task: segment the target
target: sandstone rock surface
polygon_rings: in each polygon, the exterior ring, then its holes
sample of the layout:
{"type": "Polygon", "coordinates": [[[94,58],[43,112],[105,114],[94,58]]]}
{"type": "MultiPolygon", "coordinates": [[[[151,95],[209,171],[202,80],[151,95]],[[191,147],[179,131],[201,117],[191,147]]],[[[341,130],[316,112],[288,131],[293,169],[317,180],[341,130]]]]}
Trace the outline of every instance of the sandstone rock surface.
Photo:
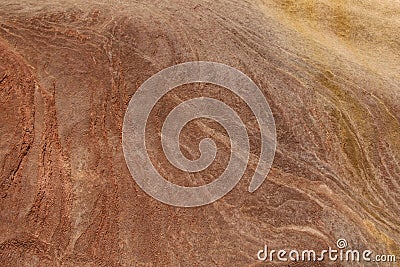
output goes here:
{"type": "Polygon", "coordinates": [[[272,248],[320,250],[335,245],[336,239],[345,238],[353,249],[370,249],[378,253],[400,255],[400,17],[400,3],[396,1],[354,1],[294,0],[144,1],[6,0],[0,3],[0,266],[254,266],[258,264],[256,253],[266,244],[272,248]],[[252,195],[246,191],[260,151],[259,130],[249,108],[227,89],[202,84],[179,87],[161,99],[153,111],[147,126],[150,135],[147,140],[152,161],[166,178],[177,184],[193,186],[210,182],[223,171],[228,159],[229,139],[217,123],[203,119],[190,123],[181,134],[182,151],[189,158],[199,157],[198,144],[203,137],[215,138],[219,149],[216,161],[204,172],[189,174],[176,169],[168,163],[162,151],[159,132],[168,112],[182,101],[203,95],[219,99],[237,110],[249,131],[252,152],[246,173],[234,190],[212,205],[189,209],[167,206],[150,197],[137,186],[126,167],[121,144],[121,131],[124,114],[130,98],[145,80],[160,70],[178,63],[198,60],[221,62],[241,70],[260,86],[273,111],[277,128],[278,142],[274,165],[264,184],[252,195]]]}

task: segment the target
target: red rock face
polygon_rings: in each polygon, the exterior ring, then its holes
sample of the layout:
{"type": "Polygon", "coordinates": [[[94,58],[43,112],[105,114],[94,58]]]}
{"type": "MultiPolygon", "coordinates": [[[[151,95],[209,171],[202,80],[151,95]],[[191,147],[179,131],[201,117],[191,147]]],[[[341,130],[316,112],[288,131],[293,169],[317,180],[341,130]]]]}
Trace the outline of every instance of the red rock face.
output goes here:
{"type": "MultiPolygon", "coordinates": [[[[259,1],[251,3],[243,1],[173,1],[140,3],[117,1],[99,3],[43,0],[0,4],[0,254],[0,266],[242,266],[264,264],[257,260],[257,253],[265,244],[274,249],[313,249],[317,251],[335,246],[337,238],[346,238],[350,248],[400,256],[400,86],[399,79],[400,53],[398,24],[398,3],[370,2],[349,6],[339,1],[311,3],[307,1],[259,1]],[[220,62],[241,70],[260,87],[274,114],[278,140],[275,160],[270,173],[261,187],[252,194],[246,190],[256,167],[260,151],[260,132],[254,116],[248,106],[230,91],[216,86],[202,84],[181,86],[164,96],[153,110],[147,123],[147,146],[152,163],[166,179],[179,185],[196,186],[211,182],[222,173],[229,159],[229,137],[221,126],[205,118],[190,122],[180,135],[182,153],[190,159],[199,158],[198,143],[205,137],[213,138],[219,148],[216,160],[206,171],[187,173],[173,167],[166,159],[161,146],[160,131],[167,114],[179,103],[198,96],[206,96],[219,99],[237,111],[249,131],[251,156],[244,177],[232,191],[214,203],[196,208],[180,208],[166,205],[148,196],[133,180],[126,165],[122,149],[122,122],[129,100],[143,82],[158,71],[179,63],[199,60],[220,62]]],[[[312,266],[345,265],[326,261],[312,266]]]]}

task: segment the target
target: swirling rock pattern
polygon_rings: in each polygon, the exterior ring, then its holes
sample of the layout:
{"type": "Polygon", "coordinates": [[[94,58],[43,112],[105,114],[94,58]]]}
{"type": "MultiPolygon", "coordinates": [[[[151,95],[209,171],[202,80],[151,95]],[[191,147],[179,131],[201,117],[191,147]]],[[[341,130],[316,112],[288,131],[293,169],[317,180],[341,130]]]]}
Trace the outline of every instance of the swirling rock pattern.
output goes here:
{"type": "Polygon", "coordinates": [[[241,266],[258,264],[255,253],[266,244],[273,248],[319,249],[335,245],[337,239],[344,237],[352,248],[400,255],[400,152],[400,4],[395,1],[352,1],[296,0],[146,1],[90,1],[8,0],[0,2],[0,134],[0,266],[241,266]],[[259,130],[249,108],[237,97],[221,87],[201,84],[180,87],[167,94],[153,109],[147,128],[151,134],[146,141],[153,163],[167,179],[177,184],[191,186],[205,184],[221,174],[228,161],[229,139],[221,126],[204,118],[187,124],[181,135],[181,151],[190,159],[199,157],[198,144],[202,138],[211,137],[218,147],[216,160],[206,170],[192,174],[184,173],[170,165],[163,154],[159,133],[168,112],[183,101],[198,96],[211,97],[222,101],[238,112],[249,132],[251,154],[245,175],[233,191],[215,203],[193,209],[177,208],[163,204],[146,195],[133,181],[124,161],[121,142],[123,116],[130,98],[141,84],[154,73],[174,64],[198,60],[221,62],[241,70],[261,88],[274,113],[278,140],[276,156],[270,173],[263,185],[253,194],[247,192],[248,183],[254,172],[260,150],[259,130]]]}

